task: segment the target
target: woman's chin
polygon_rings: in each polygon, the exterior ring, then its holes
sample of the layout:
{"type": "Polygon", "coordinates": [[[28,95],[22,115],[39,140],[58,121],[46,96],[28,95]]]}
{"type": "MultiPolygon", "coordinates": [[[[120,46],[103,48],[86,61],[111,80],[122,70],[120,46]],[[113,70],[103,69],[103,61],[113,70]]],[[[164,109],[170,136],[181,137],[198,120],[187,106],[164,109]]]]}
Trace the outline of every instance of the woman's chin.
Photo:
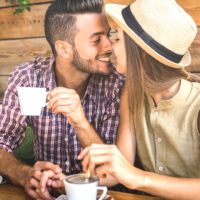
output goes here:
{"type": "Polygon", "coordinates": [[[127,71],[126,67],[122,67],[118,65],[116,65],[116,71],[121,74],[126,76],[127,75],[127,71]]]}

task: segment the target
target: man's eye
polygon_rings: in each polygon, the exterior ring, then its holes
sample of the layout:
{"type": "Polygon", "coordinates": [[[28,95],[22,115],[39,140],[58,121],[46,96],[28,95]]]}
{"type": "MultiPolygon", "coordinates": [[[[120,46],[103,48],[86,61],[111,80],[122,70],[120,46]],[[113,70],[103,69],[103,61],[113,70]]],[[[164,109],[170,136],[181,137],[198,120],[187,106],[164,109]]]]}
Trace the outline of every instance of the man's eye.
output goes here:
{"type": "Polygon", "coordinates": [[[93,41],[94,44],[99,44],[101,40],[100,41],[100,37],[99,39],[93,41]]]}

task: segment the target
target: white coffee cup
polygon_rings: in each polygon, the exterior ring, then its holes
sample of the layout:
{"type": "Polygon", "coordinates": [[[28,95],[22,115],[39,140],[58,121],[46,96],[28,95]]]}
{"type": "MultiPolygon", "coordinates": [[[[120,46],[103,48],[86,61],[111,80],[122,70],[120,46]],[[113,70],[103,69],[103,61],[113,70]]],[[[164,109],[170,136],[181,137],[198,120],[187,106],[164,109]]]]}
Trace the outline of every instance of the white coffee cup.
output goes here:
{"type": "Polygon", "coordinates": [[[17,90],[19,99],[20,109],[22,114],[28,116],[39,116],[41,113],[42,108],[46,106],[47,105],[46,101],[48,92],[46,92],[46,88],[32,87],[17,87],[17,90]]]}
{"type": "Polygon", "coordinates": [[[94,176],[89,177],[91,178],[87,178],[86,179],[85,174],[75,174],[73,175],[67,176],[64,180],[65,191],[66,191],[67,196],[67,200],[97,200],[97,192],[98,190],[102,190],[102,193],[98,199],[99,200],[103,200],[107,193],[107,187],[105,186],[98,186],[98,178],[94,176]]]}

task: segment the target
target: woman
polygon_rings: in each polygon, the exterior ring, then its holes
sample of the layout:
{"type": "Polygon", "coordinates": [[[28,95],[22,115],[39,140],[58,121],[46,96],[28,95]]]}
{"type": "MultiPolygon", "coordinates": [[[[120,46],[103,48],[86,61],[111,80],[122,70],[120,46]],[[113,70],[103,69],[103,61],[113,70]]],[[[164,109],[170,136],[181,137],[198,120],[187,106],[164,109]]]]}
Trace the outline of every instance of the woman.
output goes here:
{"type": "Polygon", "coordinates": [[[191,17],[173,0],[137,0],[128,7],[117,4],[106,4],[105,9],[107,13],[115,23],[116,35],[112,35],[113,45],[115,53],[117,57],[116,68],[120,73],[127,73],[127,87],[122,95],[121,108],[121,119],[117,147],[113,145],[93,145],[83,150],[79,156],[79,159],[83,159],[82,163],[85,171],[88,168],[105,182],[109,185],[117,183],[112,178],[131,189],[135,189],[165,198],[170,199],[200,199],[200,116],[199,112],[200,104],[200,87],[199,78],[194,75],[188,73],[184,68],[191,63],[191,58],[188,49],[194,39],[197,31],[196,26],[191,17]],[[133,166],[135,154],[135,138],[137,145],[137,150],[144,169],[144,171],[133,166]]]}

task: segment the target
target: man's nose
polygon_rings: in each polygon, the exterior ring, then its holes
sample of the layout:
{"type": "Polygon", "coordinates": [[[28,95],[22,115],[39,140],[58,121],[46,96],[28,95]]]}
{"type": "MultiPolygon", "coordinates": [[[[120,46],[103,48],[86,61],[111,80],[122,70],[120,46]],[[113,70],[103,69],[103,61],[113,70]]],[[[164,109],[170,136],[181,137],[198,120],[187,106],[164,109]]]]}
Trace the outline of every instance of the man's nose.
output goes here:
{"type": "Polygon", "coordinates": [[[107,51],[111,51],[112,49],[112,43],[108,37],[109,36],[105,36],[104,38],[103,45],[103,49],[107,51]]]}

